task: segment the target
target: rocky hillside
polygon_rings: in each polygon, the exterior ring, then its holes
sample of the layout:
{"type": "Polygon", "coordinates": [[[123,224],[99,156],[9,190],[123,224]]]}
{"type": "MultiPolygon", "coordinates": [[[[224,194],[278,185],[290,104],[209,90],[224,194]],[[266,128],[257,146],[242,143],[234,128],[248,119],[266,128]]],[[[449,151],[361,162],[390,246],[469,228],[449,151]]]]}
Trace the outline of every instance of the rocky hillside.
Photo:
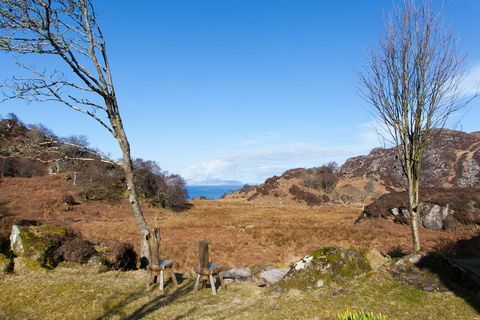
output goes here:
{"type": "MultiPolygon", "coordinates": [[[[375,148],[367,155],[350,158],[337,170],[329,166],[307,169],[300,168],[289,170],[280,176],[274,176],[257,186],[248,186],[224,198],[231,200],[240,200],[262,204],[275,205],[297,204],[301,203],[311,206],[327,202],[334,202],[348,204],[364,205],[386,193],[403,189],[404,180],[400,166],[396,157],[396,150],[392,148],[375,148]]],[[[434,131],[422,164],[424,172],[421,183],[423,187],[463,188],[476,186],[480,181],[480,132],[468,133],[446,129],[434,131]]]]}
{"type": "MultiPolygon", "coordinates": [[[[480,132],[468,133],[453,130],[443,129],[433,131],[432,138],[426,151],[422,164],[423,172],[421,183],[422,187],[472,187],[477,185],[480,181],[480,132]]],[[[348,159],[341,168],[340,174],[355,177],[375,176],[377,180],[381,180],[386,187],[400,187],[405,184],[401,169],[397,160],[395,149],[375,148],[367,156],[360,156],[348,159]]]]}
{"type": "MultiPolygon", "coordinates": [[[[84,136],[73,136],[65,138],[58,137],[50,130],[42,125],[26,125],[14,115],[10,114],[6,119],[0,119],[0,177],[23,177],[27,178],[64,173],[69,180],[80,189],[75,196],[86,201],[99,201],[103,200],[117,202],[125,197],[126,186],[122,168],[119,163],[108,158],[99,151],[88,146],[88,142],[84,136]]],[[[154,206],[168,207],[175,210],[182,210],[187,208],[185,183],[182,177],[163,171],[155,161],[146,161],[142,159],[134,159],[134,171],[138,194],[154,206]]]]}
{"type": "Polygon", "coordinates": [[[328,166],[323,166],[309,169],[299,168],[288,170],[280,176],[275,176],[267,179],[264,183],[257,186],[247,186],[231,194],[224,196],[224,200],[246,201],[262,205],[300,205],[314,206],[326,203],[337,203],[361,206],[371,201],[388,192],[384,185],[379,181],[369,176],[359,177],[351,177],[348,175],[341,175],[338,171],[328,166]]]}

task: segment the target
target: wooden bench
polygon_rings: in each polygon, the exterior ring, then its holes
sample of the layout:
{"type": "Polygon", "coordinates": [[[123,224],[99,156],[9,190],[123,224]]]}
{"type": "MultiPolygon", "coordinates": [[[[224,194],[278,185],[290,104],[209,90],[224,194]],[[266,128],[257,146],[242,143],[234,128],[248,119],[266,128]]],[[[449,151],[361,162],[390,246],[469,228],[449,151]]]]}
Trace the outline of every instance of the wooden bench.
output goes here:
{"type": "Polygon", "coordinates": [[[219,278],[222,289],[226,289],[223,278],[222,273],[223,268],[219,265],[209,262],[208,242],[202,239],[199,243],[199,256],[200,266],[196,270],[197,276],[194,288],[194,292],[198,292],[199,288],[201,282],[203,287],[209,280],[213,296],[216,295],[216,289],[215,285],[216,281],[216,278],[219,278]]]}
{"type": "Polygon", "coordinates": [[[147,288],[152,284],[156,282],[156,279],[158,279],[159,285],[160,290],[164,291],[164,278],[165,272],[169,271],[171,274],[171,280],[176,287],[178,285],[175,274],[174,267],[173,269],[174,261],[172,260],[164,260],[160,259],[160,230],[156,228],[152,230],[147,238],[149,246],[150,252],[150,262],[147,268],[148,275],[146,284],[147,288]]]}

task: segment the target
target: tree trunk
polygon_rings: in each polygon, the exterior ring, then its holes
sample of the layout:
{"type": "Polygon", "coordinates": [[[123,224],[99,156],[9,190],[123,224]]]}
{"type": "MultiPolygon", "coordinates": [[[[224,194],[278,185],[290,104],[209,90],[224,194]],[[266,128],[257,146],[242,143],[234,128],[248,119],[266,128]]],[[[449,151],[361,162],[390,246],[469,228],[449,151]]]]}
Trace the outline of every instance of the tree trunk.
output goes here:
{"type": "Polygon", "coordinates": [[[414,252],[418,252],[421,250],[419,233],[418,226],[418,211],[417,213],[418,207],[418,181],[413,181],[411,174],[408,178],[408,196],[409,206],[410,218],[411,228],[413,243],[414,252]]]}
{"type": "Polygon", "coordinates": [[[134,177],[133,164],[131,159],[129,142],[125,133],[121,119],[119,116],[115,116],[115,118],[111,119],[112,125],[116,134],[116,138],[122,151],[123,161],[122,169],[123,167],[126,183],[129,202],[132,207],[134,216],[139,229],[141,238],[140,241],[141,246],[140,259],[140,267],[142,268],[146,267],[150,258],[150,254],[148,240],[147,240],[149,233],[148,225],[144,217],[138,198],[134,181],[134,177]]]}

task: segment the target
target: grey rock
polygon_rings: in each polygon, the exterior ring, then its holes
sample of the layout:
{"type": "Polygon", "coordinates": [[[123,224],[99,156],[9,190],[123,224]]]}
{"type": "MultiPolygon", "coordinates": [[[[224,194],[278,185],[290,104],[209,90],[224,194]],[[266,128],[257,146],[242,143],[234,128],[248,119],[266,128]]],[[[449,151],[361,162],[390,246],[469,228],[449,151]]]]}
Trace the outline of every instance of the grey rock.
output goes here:
{"type": "Polygon", "coordinates": [[[410,214],[408,210],[404,208],[392,208],[388,211],[395,217],[399,217],[410,218],[410,214]]]}
{"type": "Polygon", "coordinates": [[[324,281],[322,279],[318,279],[320,280],[317,280],[316,284],[316,288],[320,288],[324,286],[324,281]]]}
{"type": "Polygon", "coordinates": [[[424,254],[415,254],[408,257],[408,261],[412,264],[417,264],[424,256],[424,254]]]}
{"type": "Polygon", "coordinates": [[[443,229],[443,222],[448,216],[451,212],[448,205],[446,206],[440,206],[436,204],[431,204],[423,203],[419,206],[419,210],[422,217],[422,223],[425,228],[435,230],[439,230],[443,229]]]}
{"type": "Polygon", "coordinates": [[[400,212],[399,214],[399,209],[397,208],[392,208],[389,210],[392,215],[395,216],[399,216],[400,212]]]}
{"type": "Polygon", "coordinates": [[[250,268],[232,268],[222,272],[223,277],[225,278],[241,280],[245,280],[248,279],[252,277],[252,273],[250,268]]]}
{"type": "Polygon", "coordinates": [[[260,278],[267,284],[272,284],[276,283],[281,280],[290,269],[288,268],[274,268],[267,270],[260,273],[260,278]]]}
{"type": "Polygon", "coordinates": [[[401,210],[401,216],[406,218],[410,218],[410,213],[407,209],[403,208],[401,210]]]}

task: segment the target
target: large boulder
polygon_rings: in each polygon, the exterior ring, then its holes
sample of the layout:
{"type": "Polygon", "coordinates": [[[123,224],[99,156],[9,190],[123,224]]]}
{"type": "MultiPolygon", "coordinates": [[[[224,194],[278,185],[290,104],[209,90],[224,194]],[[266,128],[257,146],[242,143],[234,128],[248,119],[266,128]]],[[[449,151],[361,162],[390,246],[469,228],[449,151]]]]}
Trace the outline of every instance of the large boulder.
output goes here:
{"type": "Polygon", "coordinates": [[[430,229],[436,230],[440,230],[444,228],[444,222],[447,217],[451,214],[453,214],[453,210],[450,209],[448,204],[445,206],[441,206],[436,204],[426,203],[422,203],[419,207],[419,211],[421,215],[422,219],[422,223],[425,228],[430,229]]]}
{"type": "Polygon", "coordinates": [[[332,282],[342,282],[372,270],[370,265],[366,258],[362,253],[355,251],[332,246],[333,247],[327,247],[314,251],[294,264],[290,270],[279,283],[280,286],[289,289],[298,289],[302,290],[319,288],[332,282]]]}
{"type": "Polygon", "coordinates": [[[41,224],[34,222],[24,222],[26,221],[13,225],[10,237],[10,247],[15,256],[38,262],[42,267],[54,267],[57,262],[54,256],[55,249],[60,245],[61,241],[67,237],[71,232],[65,227],[47,224],[41,224]]]}

